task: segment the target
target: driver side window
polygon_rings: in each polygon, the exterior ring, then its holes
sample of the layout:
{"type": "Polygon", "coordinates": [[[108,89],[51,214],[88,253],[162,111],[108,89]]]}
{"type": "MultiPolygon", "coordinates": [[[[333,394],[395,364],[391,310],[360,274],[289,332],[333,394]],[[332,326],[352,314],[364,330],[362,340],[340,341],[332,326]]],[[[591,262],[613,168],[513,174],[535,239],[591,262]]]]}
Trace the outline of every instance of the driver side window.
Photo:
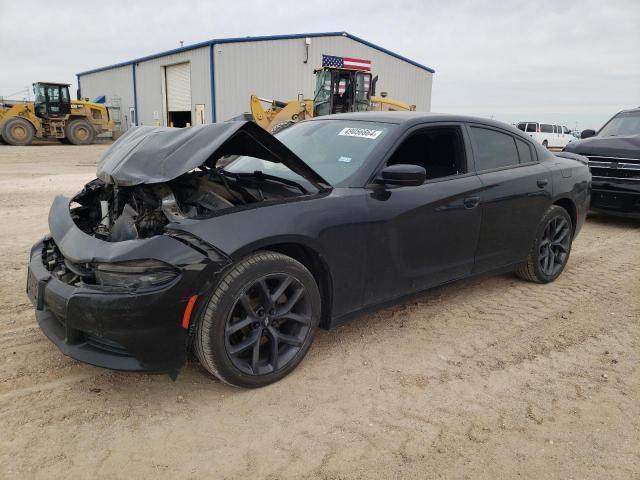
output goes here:
{"type": "Polygon", "coordinates": [[[388,160],[386,165],[406,164],[417,165],[425,168],[427,181],[439,178],[462,174],[467,172],[463,138],[459,127],[432,127],[418,130],[410,134],[400,145],[388,160]]]}

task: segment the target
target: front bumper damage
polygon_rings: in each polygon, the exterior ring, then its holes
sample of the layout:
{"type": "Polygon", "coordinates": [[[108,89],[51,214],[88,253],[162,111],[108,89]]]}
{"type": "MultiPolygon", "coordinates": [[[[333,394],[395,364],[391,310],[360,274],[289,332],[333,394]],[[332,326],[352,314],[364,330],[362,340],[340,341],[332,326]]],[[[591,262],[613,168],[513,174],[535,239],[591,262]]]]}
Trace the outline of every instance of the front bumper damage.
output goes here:
{"type": "Polygon", "coordinates": [[[632,218],[640,218],[640,181],[636,180],[616,180],[594,179],[592,185],[592,192],[590,210],[594,212],[605,213],[611,215],[632,218]]]}
{"type": "Polygon", "coordinates": [[[183,328],[183,316],[189,299],[194,295],[199,296],[192,319],[204,305],[204,295],[211,290],[218,274],[229,261],[225,256],[198,239],[184,234],[156,236],[148,239],[111,243],[94,238],[81,231],[75,224],[69,212],[69,199],[57,197],[48,216],[51,235],[36,243],[31,251],[27,282],[27,294],[35,307],[38,324],[48,338],[66,355],[83,362],[116,370],[158,372],[174,372],[186,363],[192,324],[183,328]],[[176,268],[179,274],[167,284],[142,290],[86,284],[81,281],[69,285],[50,272],[43,260],[45,250],[54,244],[67,261],[77,264],[88,264],[92,262],[118,262],[148,259],[160,260],[176,268]]]}

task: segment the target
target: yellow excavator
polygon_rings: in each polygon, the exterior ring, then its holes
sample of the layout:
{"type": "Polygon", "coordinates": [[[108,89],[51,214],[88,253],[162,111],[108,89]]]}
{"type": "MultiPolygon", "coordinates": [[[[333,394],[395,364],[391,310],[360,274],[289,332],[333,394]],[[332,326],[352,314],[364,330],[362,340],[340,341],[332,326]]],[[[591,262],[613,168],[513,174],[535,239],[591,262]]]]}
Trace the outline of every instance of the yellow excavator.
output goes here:
{"type": "Polygon", "coordinates": [[[35,96],[34,102],[16,102],[0,100],[0,141],[12,145],[30,145],[34,139],[57,139],[64,143],[68,143],[76,145],[87,145],[93,143],[96,135],[113,130],[115,124],[110,120],[108,110],[105,105],[82,100],[71,100],[69,93],[69,84],[57,83],[38,82],[33,84],[33,89],[35,96]]]}
{"type": "Polygon", "coordinates": [[[375,96],[375,88],[378,77],[373,77],[370,71],[330,67],[323,67],[314,71],[316,78],[315,94],[313,100],[300,98],[296,100],[286,102],[259,97],[255,95],[251,95],[250,116],[253,121],[268,131],[275,133],[293,123],[312,117],[338,113],[364,111],[414,111],[417,106],[387,98],[384,92],[379,96],[375,96]],[[266,110],[262,104],[269,104],[266,110]]]}

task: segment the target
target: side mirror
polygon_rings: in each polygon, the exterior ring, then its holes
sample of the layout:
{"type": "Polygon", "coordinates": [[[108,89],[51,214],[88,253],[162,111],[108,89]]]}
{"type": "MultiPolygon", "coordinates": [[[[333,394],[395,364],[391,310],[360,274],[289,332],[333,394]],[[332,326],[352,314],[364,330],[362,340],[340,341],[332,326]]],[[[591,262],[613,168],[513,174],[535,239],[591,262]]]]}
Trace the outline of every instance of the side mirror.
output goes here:
{"type": "Polygon", "coordinates": [[[424,168],[420,166],[409,164],[396,164],[384,168],[378,177],[377,181],[386,185],[407,186],[418,186],[423,184],[426,179],[426,172],[424,168]]]}
{"type": "Polygon", "coordinates": [[[583,139],[589,138],[595,136],[596,134],[595,130],[591,129],[585,129],[587,130],[583,130],[580,135],[580,138],[583,139]]]}

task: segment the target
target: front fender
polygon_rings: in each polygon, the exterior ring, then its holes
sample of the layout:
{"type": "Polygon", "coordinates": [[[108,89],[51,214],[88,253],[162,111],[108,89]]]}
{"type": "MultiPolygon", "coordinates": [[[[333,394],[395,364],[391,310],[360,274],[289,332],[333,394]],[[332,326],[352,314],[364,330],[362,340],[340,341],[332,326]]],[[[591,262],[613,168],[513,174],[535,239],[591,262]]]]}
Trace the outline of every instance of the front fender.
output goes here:
{"type": "Polygon", "coordinates": [[[170,229],[186,231],[202,239],[236,261],[254,251],[277,244],[296,244],[310,248],[323,259],[332,279],[334,296],[333,309],[334,316],[339,316],[360,307],[363,288],[362,278],[367,251],[370,225],[367,221],[365,197],[360,189],[337,189],[328,195],[320,195],[281,204],[262,206],[231,212],[207,219],[191,220],[171,225],[170,229]]]}

